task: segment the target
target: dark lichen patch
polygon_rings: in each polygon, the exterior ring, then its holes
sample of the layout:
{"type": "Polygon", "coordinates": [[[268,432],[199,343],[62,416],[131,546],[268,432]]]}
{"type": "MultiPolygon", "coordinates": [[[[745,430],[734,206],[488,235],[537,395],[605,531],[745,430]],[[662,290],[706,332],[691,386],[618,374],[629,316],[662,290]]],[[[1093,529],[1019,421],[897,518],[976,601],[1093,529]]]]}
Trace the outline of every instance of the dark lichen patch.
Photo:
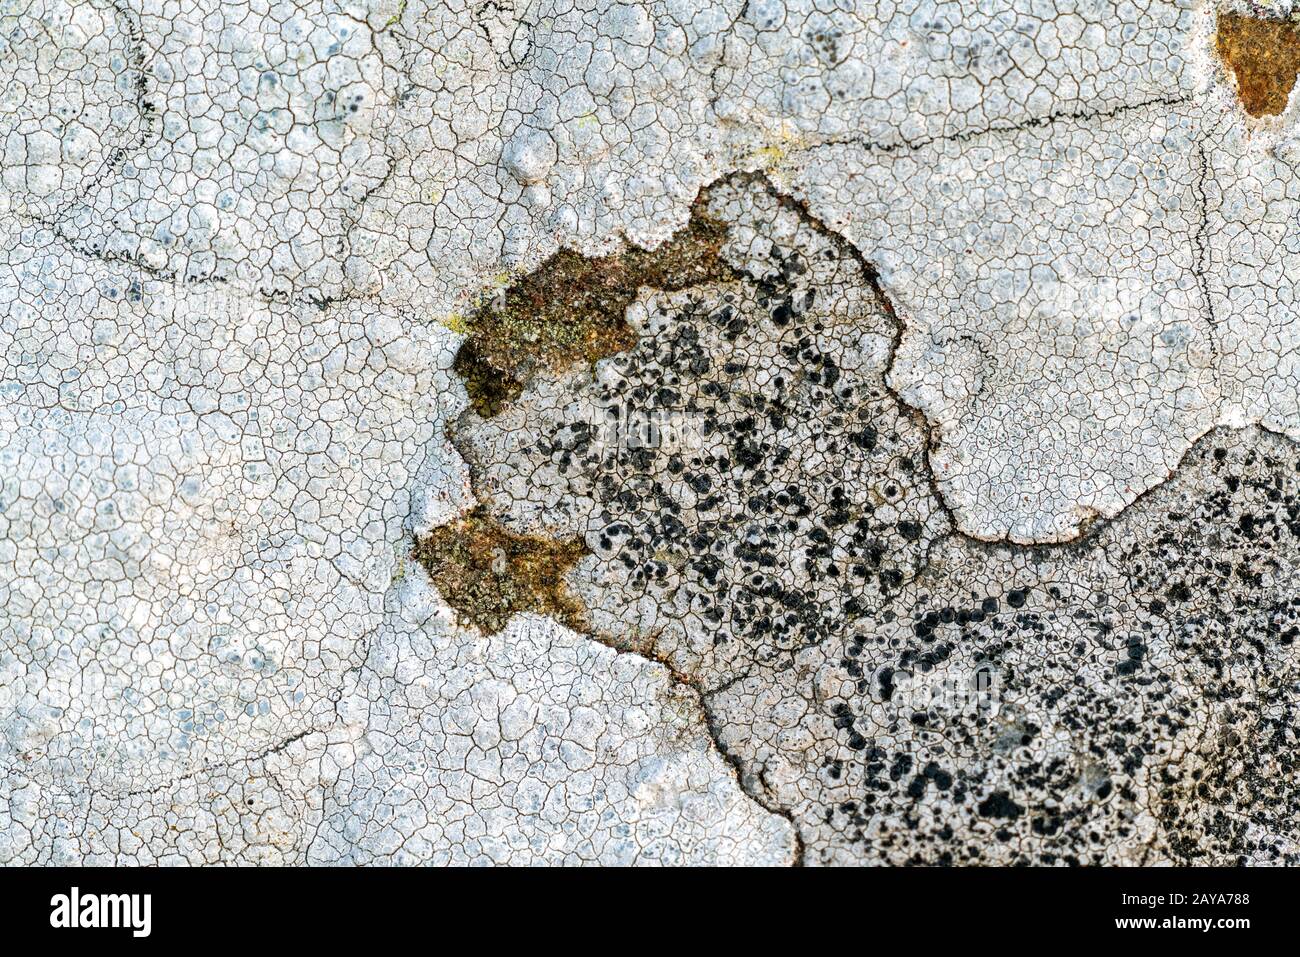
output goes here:
{"type": "Polygon", "coordinates": [[[497,414],[539,370],[559,370],[578,362],[590,363],[634,346],[637,336],[625,320],[625,312],[642,286],[672,292],[700,284],[734,277],[731,269],[720,256],[727,231],[726,225],[707,215],[702,198],[696,204],[688,226],[659,248],[649,251],[633,247],[605,257],[588,258],[570,250],[559,251],[473,313],[466,321],[468,336],[457,357],[455,369],[464,378],[474,411],[487,418],[497,414]]]}
{"type": "Polygon", "coordinates": [[[1278,115],[1284,111],[1300,68],[1300,25],[1288,21],[1257,18],[1223,11],[1219,16],[1216,43],[1217,54],[1233,71],[1237,79],[1238,95],[1247,112],[1253,116],[1278,115]]]}
{"type": "Polygon", "coordinates": [[[447,602],[463,617],[487,633],[499,631],[515,613],[532,612],[550,615],[572,628],[584,629],[584,611],[580,602],[569,593],[563,581],[567,571],[588,552],[581,540],[556,540],[514,533],[493,519],[481,506],[457,521],[438,528],[417,543],[413,556],[429,571],[432,581],[447,602]]]}
{"type": "Polygon", "coordinates": [[[507,403],[518,397],[522,391],[522,384],[515,379],[502,373],[482,356],[474,339],[470,338],[463,343],[454,360],[453,371],[462,378],[474,409],[481,416],[489,418],[499,414],[507,403]]]}
{"type": "Polygon", "coordinates": [[[968,541],[927,568],[920,587],[873,614],[872,627],[853,630],[838,687],[856,691],[826,709],[840,745],[828,787],[829,823],[842,838],[904,863],[1100,864],[1164,859],[1178,864],[1294,863],[1300,791],[1295,729],[1300,599],[1294,586],[1300,566],[1300,457],[1281,435],[1223,430],[1197,444],[1170,483],[1075,547],[1035,554],[1033,575],[1016,561],[993,569],[994,551],[968,541]],[[954,675],[966,682],[963,696],[922,699],[927,707],[910,714],[914,681],[954,675]],[[949,775],[942,805],[931,781],[915,773],[923,760],[949,775]],[[915,726],[901,747],[882,718],[915,726]],[[907,820],[907,833],[882,835],[879,821],[907,820]]]}

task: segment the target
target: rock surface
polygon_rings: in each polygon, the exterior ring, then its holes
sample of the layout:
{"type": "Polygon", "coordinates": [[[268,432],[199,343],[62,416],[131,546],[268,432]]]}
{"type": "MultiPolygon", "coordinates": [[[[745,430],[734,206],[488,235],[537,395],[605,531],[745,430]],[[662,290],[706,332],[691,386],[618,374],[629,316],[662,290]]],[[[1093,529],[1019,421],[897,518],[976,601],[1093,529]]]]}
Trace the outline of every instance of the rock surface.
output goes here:
{"type": "Polygon", "coordinates": [[[1199,0],[954,2],[313,0],[0,0],[0,863],[667,864],[1300,862],[1295,727],[1300,546],[1299,153],[1295,83],[1223,36],[1242,17],[1287,21],[1294,4],[1199,0]],[[513,551],[564,542],[549,578],[513,551]],[[592,286],[579,324],[563,277],[592,286]],[[482,533],[434,561],[470,515],[482,533]],[[1243,106],[1246,88],[1270,90],[1269,111],[1243,106]]]}

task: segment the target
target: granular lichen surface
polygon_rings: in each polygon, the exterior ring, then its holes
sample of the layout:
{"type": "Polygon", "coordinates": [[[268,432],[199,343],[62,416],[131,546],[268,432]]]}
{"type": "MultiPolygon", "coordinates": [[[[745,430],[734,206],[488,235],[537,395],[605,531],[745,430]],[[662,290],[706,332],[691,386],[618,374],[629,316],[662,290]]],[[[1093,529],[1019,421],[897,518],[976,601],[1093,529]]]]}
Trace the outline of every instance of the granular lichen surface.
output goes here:
{"type": "Polygon", "coordinates": [[[1300,539],[1300,106],[1295,101],[1300,11],[1292,1],[901,3],[384,0],[0,2],[0,864],[1176,865],[1300,863],[1297,742],[1300,539]]]}

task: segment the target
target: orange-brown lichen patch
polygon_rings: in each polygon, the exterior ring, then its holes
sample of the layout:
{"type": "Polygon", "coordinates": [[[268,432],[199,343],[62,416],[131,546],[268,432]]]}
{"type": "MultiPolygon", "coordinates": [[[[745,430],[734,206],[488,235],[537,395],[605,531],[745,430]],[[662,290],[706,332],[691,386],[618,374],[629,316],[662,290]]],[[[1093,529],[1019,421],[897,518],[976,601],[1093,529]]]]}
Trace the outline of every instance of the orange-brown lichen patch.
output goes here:
{"type": "Polygon", "coordinates": [[[1278,115],[1284,111],[1300,68],[1300,25],[1287,21],[1249,17],[1236,13],[1224,12],[1219,15],[1216,42],[1218,55],[1236,75],[1239,99],[1251,116],[1278,115]]]}
{"type": "Polygon", "coordinates": [[[577,362],[590,362],[632,347],[637,338],[625,320],[625,312],[642,285],[670,292],[733,276],[719,254],[727,233],[725,225],[707,216],[702,199],[696,204],[689,226],[653,252],[633,247],[606,257],[590,258],[562,249],[466,319],[468,336],[456,359],[455,368],[465,381],[473,407],[484,418],[497,414],[539,370],[557,370],[577,362]]]}
{"type": "Polygon", "coordinates": [[[416,544],[414,555],[426,568],[443,598],[465,619],[489,633],[499,631],[515,613],[534,612],[550,615],[573,629],[584,628],[584,610],[580,602],[568,593],[563,580],[569,569],[588,552],[581,540],[556,540],[514,533],[500,524],[480,506],[459,520],[438,528],[416,544]]]}

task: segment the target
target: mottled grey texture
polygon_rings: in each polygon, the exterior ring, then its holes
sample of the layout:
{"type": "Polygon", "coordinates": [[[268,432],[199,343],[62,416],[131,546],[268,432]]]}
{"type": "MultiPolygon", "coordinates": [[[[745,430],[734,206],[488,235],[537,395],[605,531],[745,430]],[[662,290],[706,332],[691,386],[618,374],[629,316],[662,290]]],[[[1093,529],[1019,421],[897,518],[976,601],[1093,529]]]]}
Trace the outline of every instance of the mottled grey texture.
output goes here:
{"type": "Polygon", "coordinates": [[[1298,851],[1295,751],[1298,376],[1296,301],[1297,110],[1253,121],[1212,53],[1216,6],[1208,0],[835,3],[392,0],[179,3],[169,0],[0,0],[0,863],[361,863],[1294,862],[1298,851]],[[497,419],[478,420],[452,367],[469,311],[562,247],[590,256],[658,245],[685,225],[699,196],[725,226],[732,279],[666,294],[643,288],[626,314],[638,344],[598,365],[540,373],[497,419]],[[534,614],[483,635],[410,557],[414,540],[479,505],[517,531],[582,537],[590,551],[567,579],[588,617],[582,635],[534,614]]]}

